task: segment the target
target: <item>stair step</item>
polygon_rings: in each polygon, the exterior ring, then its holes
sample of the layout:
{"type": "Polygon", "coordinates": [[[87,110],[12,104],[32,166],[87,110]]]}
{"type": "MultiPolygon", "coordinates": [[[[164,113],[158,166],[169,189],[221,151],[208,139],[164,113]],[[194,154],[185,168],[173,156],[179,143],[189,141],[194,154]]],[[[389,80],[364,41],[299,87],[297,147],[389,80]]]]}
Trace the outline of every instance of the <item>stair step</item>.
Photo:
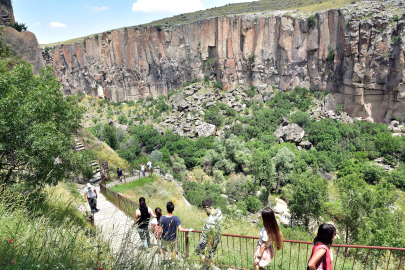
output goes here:
{"type": "Polygon", "coordinates": [[[96,162],[95,162],[91,164],[91,166],[95,166],[99,164],[96,162]]]}

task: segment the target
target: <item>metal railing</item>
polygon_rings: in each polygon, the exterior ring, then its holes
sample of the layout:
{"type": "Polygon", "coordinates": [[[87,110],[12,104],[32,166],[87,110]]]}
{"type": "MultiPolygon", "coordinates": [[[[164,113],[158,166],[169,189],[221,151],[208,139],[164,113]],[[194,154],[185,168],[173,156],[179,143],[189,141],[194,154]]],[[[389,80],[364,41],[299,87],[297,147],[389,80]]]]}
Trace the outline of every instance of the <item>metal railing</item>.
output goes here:
{"type": "MultiPolygon", "coordinates": [[[[334,269],[350,270],[359,269],[371,269],[375,270],[380,269],[389,269],[404,270],[405,268],[403,261],[404,259],[405,248],[384,247],[372,246],[346,245],[340,245],[336,244],[331,246],[334,259],[332,263],[334,269]]],[[[257,247],[258,237],[245,236],[226,234],[222,234],[220,243],[218,245],[216,255],[217,255],[216,262],[217,266],[223,266],[235,269],[253,269],[254,253],[257,247]]],[[[306,269],[312,250],[312,242],[289,240],[284,240],[283,248],[279,251],[275,251],[275,255],[267,269],[289,269],[306,269]]],[[[195,231],[191,232],[182,232],[179,236],[179,249],[187,258],[192,254],[201,238],[201,231],[195,231]]]]}
{"type": "MultiPolygon", "coordinates": [[[[388,270],[405,270],[404,260],[405,248],[369,246],[351,245],[344,245],[332,244],[333,262],[333,269],[350,270],[364,269],[377,270],[383,269],[388,270]]],[[[216,266],[223,266],[235,269],[241,269],[248,270],[253,269],[253,255],[257,247],[258,237],[236,235],[226,234],[222,234],[220,243],[218,245],[216,253],[216,266]]],[[[275,251],[275,255],[267,269],[277,270],[306,269],[312,249],[313,242],[289,240],[284,240],[283,248],[279,251],[275,251]]],[[[100,184],[100,192],[129,216],[135,218],[135,212],[139,205],[135,202],[107,188],[104,184],[100,184]]],[[[185,257],[189,257],[194,254],[194,250],[201,239],[201,231],[193,231],[191,232],[178,232],[178,249],[185,257]]]]}

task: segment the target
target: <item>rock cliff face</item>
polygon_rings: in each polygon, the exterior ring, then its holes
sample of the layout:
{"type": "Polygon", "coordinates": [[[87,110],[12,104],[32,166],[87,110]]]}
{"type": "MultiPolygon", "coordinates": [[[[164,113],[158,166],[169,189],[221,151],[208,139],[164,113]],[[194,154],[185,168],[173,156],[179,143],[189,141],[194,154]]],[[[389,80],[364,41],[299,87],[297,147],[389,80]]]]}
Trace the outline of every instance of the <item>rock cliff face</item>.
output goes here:
{"type": "Polygon", "coordinates": [[[10,22],[15,23],[15,19],[12,5],[11,0],[0,0],[0,24],[7,24],[10,22]]]}
{"type": "Polygon", "coordinates": [[[11,45],[11,50],[15,53],[20,56],[25,60],[32,64],[34,68],[34,73],[38,74],[41,69],[45,67],[45,62],[41,56],[41,51],[38,46],[38,42],[36,36],[31,32],[27,31],[23,32],[19,32],[13,28],[7,27],[4,31],[4,41],[9,45],[11,45]]]}
{"type": "Polygon", "coordinates": [[[251,15],[227,16],[203,20],[170,28],[159,29],[155,26],[119,29],[86,39],[84,43],[69,44],[55,47],[42,52],[45,61],[54,67],[57,75],[64,86],[65,94],[74,94],[80,91],[90,94],[107,97],[115,101],[136,100],[150,95],[157,96],[180,87],[184,82],[210,74],[227,87],[240,83],[246,85],[252,84],[259,85],[263,92],[274,86],[283,91],[289,91],[298,85],[323,91],[328,90],[332,92],[337,102],[345,104],[345,110],[353,117],[372,117],[376,121],[381,122],[400,117],[405,119],[405,86],[403,86],[404,68],[404,51],[401,33],[405,26],[405,16],[393,23],[382,17],[377,8],[374,12],[374,18],[364,19],[354,14],[347,22],[339,10],[329,10],[316,15],[316,24],[308,27],[308,21],[287,16],[279,17],[259,17],[251,15]]]}

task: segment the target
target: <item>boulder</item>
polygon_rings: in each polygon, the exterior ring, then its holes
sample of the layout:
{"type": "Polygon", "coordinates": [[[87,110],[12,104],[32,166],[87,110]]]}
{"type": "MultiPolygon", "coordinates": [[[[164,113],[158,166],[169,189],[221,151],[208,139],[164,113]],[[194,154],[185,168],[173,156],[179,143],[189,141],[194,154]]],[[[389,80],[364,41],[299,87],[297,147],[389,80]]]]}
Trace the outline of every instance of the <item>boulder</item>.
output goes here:
{"type": "Polygon", "coordinates": [[[168,173],[167,172],[164,179],[167,181],[173,182],[174,180],[174,179],[173,175],[172,175],[168,173]]]}
{"type": "Polygon", "coordinates": [[[312,147],[313,146],[311,142],[307,141],[302,141],[299,143],[299,147],[300,145],[303,149],[310,150],[312,147]]]}
{"type": "Polygon", "coordinates": [[[31,32],[27,31],[23,32],[19,32],[11,27],[7,27],[4,31],[4,40],[6,44],[11,45],[11,50],[16,54],[20,56],[25,60],[33,65],[34,69],[34,73],[38,74],[41,69],[45,67],[45,62],[42,57],[42,53],[38,45],[37,37],[31,32]]]}
{"type": "Polygon", "coordinates": [[[287,117],[283,117],[282,120],[282,125],[284,126],[288,126],[289,122],[288,118],[287,117]]]}
{"type": "Polygon", "coordinates": [[[299,143],[301,142],[305,134],[305,131],[300,127],[296,124],[291,124],[287,126],[283,126],[277,129],[274,133],[276,137],[281,139],[286,142],[290,142],[299,143]]]}
{"type": "Polygon", "coordinates": [[[211,136],[215,136],[216,132],[216,126],[211,124],[205,123],[201,125],[196,127],[196,131],[198,134],[198,136],[203,136],[207,137],[211,136]]]}
{"type": "Polygon", "coordinates": [[[187,101],[183,100],[179,102],[178,101],[177,106],[178,110],[181,111],[187,109],[189,107],[189,103],[188,105],[187,101]]]}
{"type": "Polygon", "coordinates": [[[326,112],[329,111],[337,112],[337,104],[332,94],[328,94],[321,100],[320,107],[321,110],[326,112]]]}
{"type": "Polygon", "coordinates": [[[263,102],[263,98],[261,94],[256,94],[253,98],[254,101],[263,102]]]}

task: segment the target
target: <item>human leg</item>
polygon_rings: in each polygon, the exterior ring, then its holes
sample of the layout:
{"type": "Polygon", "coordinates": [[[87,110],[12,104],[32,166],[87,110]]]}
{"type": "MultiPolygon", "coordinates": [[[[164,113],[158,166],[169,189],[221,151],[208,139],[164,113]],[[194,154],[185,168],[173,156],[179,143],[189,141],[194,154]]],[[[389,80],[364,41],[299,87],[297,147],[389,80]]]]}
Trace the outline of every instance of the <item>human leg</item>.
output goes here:
{"type": "Polygon", "coordinates": [[[148,242],[147,235],[146,233],[148,232],[148,228],[137,228],[137,230],[139,234],[144,247],[147,248],[148,246],[148,242]]]}

